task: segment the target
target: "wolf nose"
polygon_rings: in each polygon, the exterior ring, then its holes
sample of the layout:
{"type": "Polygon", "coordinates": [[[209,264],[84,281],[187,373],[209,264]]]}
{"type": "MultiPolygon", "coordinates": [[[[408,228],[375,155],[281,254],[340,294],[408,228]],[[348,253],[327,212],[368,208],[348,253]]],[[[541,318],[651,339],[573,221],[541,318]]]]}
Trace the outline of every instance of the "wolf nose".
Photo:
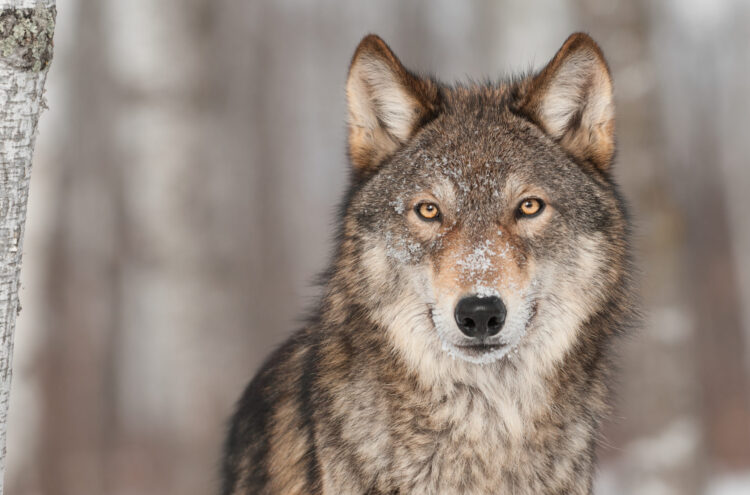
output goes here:
{"type": "Polygon", "coordinates": [[[455,310],[455,319],[460,330],[469,337],[474,338],[484,338],[496,335],[501,329],[504,323],[507,311],[505,305],[499,297],[494,296],[488,297],[471,296],[461,299],[458,303],[455,310]]]}

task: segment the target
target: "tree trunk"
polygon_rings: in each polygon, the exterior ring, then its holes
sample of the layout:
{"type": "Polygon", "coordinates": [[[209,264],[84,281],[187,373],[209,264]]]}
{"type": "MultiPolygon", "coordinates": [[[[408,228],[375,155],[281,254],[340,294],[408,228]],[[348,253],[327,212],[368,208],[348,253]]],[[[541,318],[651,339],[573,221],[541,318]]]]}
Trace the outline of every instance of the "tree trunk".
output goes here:
{"type": "Polygon", "coordinates": [[[46,76],[52,54],[52,38],[55,22],[55,0],[0,0],[0,162],[2,169],[0,176],[0,248],[2,259],[0,263],[0,495],[2,495],[5,460],[6,428],[12,370],[13,335],[16,317],[19,310],[18,289],[31,164],[38,118],[44,105],[43,95],[46,76]]]}

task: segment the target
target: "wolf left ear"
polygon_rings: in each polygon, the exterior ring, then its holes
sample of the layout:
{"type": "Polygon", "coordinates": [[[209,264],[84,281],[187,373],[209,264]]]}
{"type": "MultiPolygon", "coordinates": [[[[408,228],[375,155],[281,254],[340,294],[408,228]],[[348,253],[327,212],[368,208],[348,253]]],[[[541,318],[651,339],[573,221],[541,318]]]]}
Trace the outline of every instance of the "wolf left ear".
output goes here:
{"type": "Polygon", "coordinates": [[[419,128],[436,115],[439,97],[437,85],[432,81],[420,78],[410,73],[401,63],[382,39],[375,35],[368,35],[358,45],[350,66],[346,88],[348,111],[348,135],[349,153],[352,164],[357,171],[366,171],[375,167],[386,157],[403,145],[419,128]]]}
{"type": "Polygon", "coordinates": [[[606,170],[610,167],[614,153],[614,110],[612,81],[608,67],[601,50],[591,37],[583,33],[575,33],[569,37],[554,57],[540,73],[532,78],[521,100],[520,108],[550,136],[575,157],[592,162],[599,169],[606,170]]]}

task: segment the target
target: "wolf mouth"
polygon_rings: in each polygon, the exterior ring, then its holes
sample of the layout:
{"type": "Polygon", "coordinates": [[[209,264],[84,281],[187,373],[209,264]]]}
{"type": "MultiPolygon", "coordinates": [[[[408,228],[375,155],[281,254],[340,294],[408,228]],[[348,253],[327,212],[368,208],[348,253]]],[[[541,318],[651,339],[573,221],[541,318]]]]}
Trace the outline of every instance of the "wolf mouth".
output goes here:
{"type": "Polygon", "coordinates": [[[429,318],[431,326],[437,333],[442,343],[442,348],[450,355],[477,364],[487,364],[503,358],[515,348],[533,323],[537,314],[538,300],[535,296],[525,303],[529,306],[525,309],[528,312],[520,335],[513,341],[488,341],[473,343],[469,343],[465,341],[461,343],[453,342],[441,331],[440,325],[436,323],[437,309],[434,303],[427,304],[429,318]]]}
{"type": "Polygon", "coordinates": [[[501,349],[507,345],[503,343],[482,343],[478,344],[456,345],[457,348],[464,352],[473,356],[481,356],[485,354],[501,349]]]}

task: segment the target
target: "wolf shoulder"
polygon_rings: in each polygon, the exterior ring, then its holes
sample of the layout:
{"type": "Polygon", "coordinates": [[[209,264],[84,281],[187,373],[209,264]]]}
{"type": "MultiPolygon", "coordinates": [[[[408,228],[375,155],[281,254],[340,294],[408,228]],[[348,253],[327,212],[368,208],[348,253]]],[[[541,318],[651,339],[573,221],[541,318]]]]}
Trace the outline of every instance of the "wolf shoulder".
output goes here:
{"type": "MultiPolygon", "coordinates": [[[[222,468],[222,495],[236,495],[248,493],[271,493],[269,484],[274,477],[273,463],[284,466],[284,472],[295,472],[292,468],[295,463],[302,464],[304,457],[310,455],[310,439],[305,430],[311,430],[311,411],[306,403],[311,395],[312,380],[305,377],[305,369],[313,358],[314,348],[317,337],[307,328],[296,332],[269,356],[245,389],[229,422],[228,433],[224,447],[224,460],[222,468]],[[271,453],[281,451],[290,457],[283,459],[272,459],[271,453]]],[[[300,465],[298,472],[304,473],[306,466],[300,465]]]]}

